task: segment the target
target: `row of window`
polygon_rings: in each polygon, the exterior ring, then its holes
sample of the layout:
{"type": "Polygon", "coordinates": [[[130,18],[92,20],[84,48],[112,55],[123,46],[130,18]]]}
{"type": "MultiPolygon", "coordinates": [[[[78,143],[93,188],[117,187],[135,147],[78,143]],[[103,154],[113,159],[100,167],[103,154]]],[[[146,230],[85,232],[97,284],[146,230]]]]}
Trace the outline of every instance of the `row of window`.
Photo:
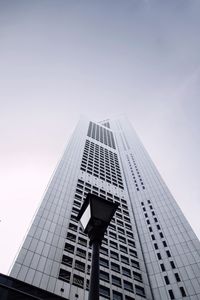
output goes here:
{"type": "Polygon", "coordinates": [[[81,164],[81,170],[86,172],[110,183],[121,188],[123,188],[123,184],[117,154],[103,147],[93,143],[88,140],[86,140],[86,145],[85,143],[84,151],[81,164]]]}
{"type": "MultiPolygon", "coordinates": [[[[167,248],[168,247],[167,244],[166,240],[164,240],[164,236],[157,218],[155,215],[155,212],[152,205],[150,200],[147,200],[148,206],[148,208],[151,212],[153,216],[153,219],[156,225],[159,235],[162,240],[162,245],[163,243],[164,248],[167,248]]],[[[151,236],[152,241],[155,241],[155,236],[153,233],[153,228],[152,230],[151,224],[146,211],[148,210],[146,208],[143,201],[141,203],[144,213],[146,220],[147,225],[151,236]]],[[[157,258],[160,262],[162,259],[162,257],[159,251],[159,248],[157,243],[155,242],[153,243],[157,258]]],[[[186,293],[184,287],[179,287],[182,297],[186,297],[186,293]]],[[[166,285],[170,285],[170,281],[167,275],[164,275],[164,281],[166,285]]],[[[181,280],[179,274],[176,272],[174,275],[177,282],[181,282],[181,280]]],[[[171,299],[175,299],[174,296],[173,290],[168,290],[168,291],[170,298],[171,299]]],[[[162,272],[166,272],[165,267],[163,263],[160,263],[160,265],[162,272]]],[[[169,250],[167,249],[165,251],[165,252],[168,258],[171,258],[171,254],[169,250]]],[[[174,262],[171,260],[170,259],[170,264],[172,268],[172,269],[176,269],[174,262]]]]}
{"type": "Polygon", "coordinates": [[[135,168],[135,170],[137,174],[137,178],[138,176],[139,180],[138,182],[134,172],[130,159],[129,158],[127,154],[127,158],[130,169],[134,182],[136,190],[138,191],[140,190],[139,186],[139,184],[141,188],[144,189],[145,189],[145,187],[139,171],[133,156],[131,153],[131,157],[135,168]]]}
{"type": "MultiPolygon", "coordinates": [[[[145,293],[144,288],[139,285],[135,284],[133,287],[133,283],[126,280],[121,280],[121,278],[119,278],[113,275],[111,277],[111,281],[109,281],[109,274],[103,271],[100,271],[100,280],[107,281],[111,282],[113,286],[121,287],[122,288],[126,291],[134,293],[134,288],[135,290],[135,294],[140,296],[145,297],[145,293]]],[[[60,269],[59,275],[59,279],[72,284],[81,288],[84,288],[89,289],[89,282],[88,278],[85,283],[84,277],[81,276],[74,273],[71,279],[71,274],[68,270],[60,269]]],[[[111,294],[111,292],[113,296],[112,299],[123,299],[123,294],[117,291],[112,290],[100,284],[100,296],[110,299],[111,294]]],[[[125,295],[125,299],[127,300],[131,299],[133,300],[134,298],[127,295],[125,295]]]]}
{"type": "Polygon", "coordinates": [[[115,149],[116,148],[115,145],[114,137],[112,131],[109,130],[104,128],[103,127],[92,122],[90,122],[87,134],[90,138],[91,137],[96,140],[104,144],[109,146],[110,147],[115,149]]]}

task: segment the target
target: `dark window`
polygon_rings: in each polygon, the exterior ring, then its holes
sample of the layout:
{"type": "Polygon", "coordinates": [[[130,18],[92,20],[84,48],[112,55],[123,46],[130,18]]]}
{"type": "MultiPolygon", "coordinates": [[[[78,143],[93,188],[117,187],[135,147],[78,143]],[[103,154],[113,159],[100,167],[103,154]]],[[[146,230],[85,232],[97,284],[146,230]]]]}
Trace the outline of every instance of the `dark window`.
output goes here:
{"type": "Polygon", "coordinates": [[[122,263],[129,264],[129,259],[126,257],[122,255],[121,256],[121,261],[122,263]]]}
{"type": "Polygon", "coordinates": [[[105,297],[105,298],[110,299],[110,289],[109,289],[105,287],[100,285],[99,290],[99,292],[100,296],[105,297]]]}
{"type": "Polygon", "coordinates": [[[122,274],[126,276],[130,277],[131,275],[130,269],[129,269],[122,267],[122,274]]]}
{"type": "Polygon", "coordinates": [[[138,268],[140,268],[139,264],[140,263],[134,260],[131,260],[131,263],[132,267],[140,269],[138,268]]]}
{"type": "Polygon", "coordinates": [[[151,236],[152,240],[155,240],[155,236],[152,234],[151,236]]]}
{"type": "Polygon", "coordinates": [[[182,297],[186,297],[186,293],[183,287],[180,287],[180,290],[182,297]]]}
{"type": "Polygon", "coordinates": [[[164,237],[162,232],[159,233],[161,238],[163,238],[164,237]]]}
{"type": "Polygon", "coordinates": [[[65,244],[65,248],[63,249],[71,253],[74,253],[74,246],[70,244],[66,243],[65,244]]]}
{"type": "MultiPolygon", "coordinates": [[[[123,300],[123,295],[120,293],[116,291],[113,291],[113,295],[112,300],[123,300]]],[[[132,298],[132,300],[133,300],[133,299],[132,298]]]]}
{"type": "Polygon", "coordinates": [[[72,258],[65,255],[63,255],[62,260],[62,264],[70,266],[72,266],[73,259],[72,258]]]}
{"type": "Polygon", "coordinates": [[[174,269],[176,268],[174,262],[172,261],[170,261],[170,264],[173,270],[174,269]]]}
{"type": "Polygon", "coordinates": [[[164,264],[160,264],[161,269],[164,273],[165,270],[165,268],[164,264]]]}
{"type": "Polygon", "coordinates": [[[86,251],[83,250],[79,248],[77,248],[76,254],[81,257],[84,258],[86,257],[86,251]]]}
{"type": "Polygon", "coordinates": [[[157,253],[157,256],[160,261],[162,258],[160,253],[157,253]]]}
{"type": "Polygon", "coordinates": [[[108,267],[109,264],[108,261],[100,257],[100,265],[104,267],[108,267]]]}
{"type": "Polygon", "coordinates": [[[142,281],[142,275],[141,274],[134,271],[133,272],[134,280],[141,281],[142,281]]]}
{"type": "Polygon", "coordinates": [[[172,290],[168,290],[168,291],[170,298],[171,299],[175,299],[174,294],[172,290]]]}
{"type": "Polygon", "coordinates": [[[101,270],[100,271],[100,279],[104,281],[108,281],[107,282],[109,281],[109,274],[101,270]]]}
{"type": "Polygon", "coordinates": [[[70,281],[70,277],[71,273],[65,270],[61,269],[60,270],[59,275],[59,279],[64,280],[62,281],[69,282],[70,281]]]}
{"type": "Polygon", "coordinates": [[[160,230],[161,229],[160,225],[157,225],[157,229],[160,230]]]}
{"type": "Polygon", "coordinates": [[[79,270],[80,271],[85,272],[85,264],[84,263],[77,260],[75,262],[75,269],[79,270]]]}
{"type": "Polygon", "coordinates": [[[111,269],[114,271],[119,273],[120,271],[120,266],[119,265],[112,262],[111,263],[111,269]]]}
{"type": "Polygon", "coordinates": [[[169,250],[167,250],[166,253],[168,257],[171,257],[171,254],[169,250]]]}
{"type": "Polygon", "coordinates": [[[132,283],[124,280],[124,289],[131,291],[133,291],[133,287],[132,283]]]}
{"type": "Polygon", "coordinates": [[[68,233],[67,235],[67,239],[71,240],[72,241],[76,241],[76,235],[72,234],[73,233],[68,233]]]}
{"type": "Polygon", "coordinates": [[[118,260],[119,258],[119,257],[118,253],[114,252],[115,251],[110,251],[110,257],[115,259],[118,260]]]}
{"type": "Polygon", "coordinates": [[[112,284],[114,285],[121,286],[121,279],[119,277],[113,276],[112,277],[112,284]]]}
{"type": "Polygon", "coordinates": [[[167,245],[166,241],[163,241],[163,246],[166,247],[167,247],[167,245]]]}
{"type": "Polygon", "coordinates": [[[174,274],[177,282],[180,282],[181,280],[178,273],[176,273],[174,274]]]}
{"type": "Polygon", "coordinates": [[[154,243],[154,247],[157,251],[158,247],[157,243],[154,243]]]}
{"type": "Polygon", "coordinates": [[[135,300],[135,298],[134,298],[131,296],[132,297],[125,295],[125,300],[135,300]]]}
{"type": "Polygon", "coordinates": [[[168,285],[170,284],[168,276],[164,276],[165,283],[168,285]]]}
{"type": "Polygon", "coordinates": [[[137,295],[139,295],[143,297],[145,297],[145,293],[144,288],[140,287],[142,286],[135,285],[135,290],[137,295]]]}

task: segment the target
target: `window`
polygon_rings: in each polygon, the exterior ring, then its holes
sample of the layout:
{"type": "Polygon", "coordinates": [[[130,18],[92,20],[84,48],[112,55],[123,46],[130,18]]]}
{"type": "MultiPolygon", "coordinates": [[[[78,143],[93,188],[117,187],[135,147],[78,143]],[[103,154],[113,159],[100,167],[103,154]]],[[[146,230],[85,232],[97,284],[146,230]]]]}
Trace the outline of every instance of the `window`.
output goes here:
{"type": "Polygon", "coordinates": [[[171,257],[171,254],[169,250],[167,250],[166,253],[168,257],[171,257]]]}
{"type": "Polygon", "coordinates": [[[174,262],[172,261],[170,261],[170,264],[173,270],[174,269],[176,268],[174,262]]]}
{"type": "Polygon", "coordinates": [[[100,248],[100,253],[106,255],[108,255],[108,249],[107,249],[103,247],[100,248]]]}
{"type": "Polygon", "coordinates": [[[135,290],[137,295],[139,295],[143,297],[145,297],[145,292],[143,287],[136,285],[135,286],[135,290]]]}
{"type": "Polygon", "coordinates": [[[128,245],[129,245],[135,248],[135,242],[131,240],[128,239],[128,245]]]}
{"type": "Polygon", "coordinates": [[[118,238],[120,242],[126,243],[126,240],[123,236],[119,235],[118,238]]]}
{"type": "Polygon", "coordinates": [[[167,245],[166,241],[163,241],[163,246],[166,247],[167,247],[167,245]]]}
{"type": "Polygon", "coordinates": [[[182,297],[186,297],[186,293],[183,287],[180,287],[180,290],[182,297]]]}
{"type": "Polygon", "coordinates": [[[84,239],[79,237],[78,239],[78,243],[84,246],[87,246],[87,240],[84,239]]]}
{"type": "Polygon", "coordinates": [[[157,257],[160,261],[162,258],[160,253],[157,253],[157,257]]]}
{"type": "Polygon", "coordinates": [[[177,282],[180,282],[181,280],[178,273],[176,273],[174,274],[177,282]]]}
{"type": "Polygon", "coordinates": [[[99,291],[100,296],[104,297],[108,299],[110,299],[110,289],[106,288],[108,287],[102,286],[100,284],[99,291]]]}
{"type": "Polygon", "coordinates": [[[162,232],[159,233],[161,238],[163,238],[164,237],[162,232]]]}
{"type": "Polygon", "coordinates": [[[79,256],[83,258],[87,257],[86,256],[86,251],[83,250],[79,248],[78,247],[76,252],[77,256],[79,256]]]}
{"type": "Polygon", "coordinates": [[[157,251],[158,247],[157,243],[154,243],[154,247],[157,251]]]}
{"type": "Polygon", "coordinates": [[[139,269],[140,268],[139,263],[138,261],[132,260],[131,259],[131,263],[132,267],[139,269]]]}
{"type": "Polygon", "coordinates": [[[65,255],[63,255],[62,260],[62,264],[70,266],[72,266],[73,259],[72,258],[65,255]]]}
{"type": "Polygon", "coordinates": [[[62,281],[69,282],[70,281],[70,277],[71,273],[65,270],[61,269],[60,270],[59,275],[59,279],[64,280],[62,281]]]}
{"type": "Polygon", "coordinates": [[[68,233],[67,235],[67,239],[71,240],[72,241],[76,241],[76,235],[72,234],[73,233],[68,233]]]}
{"type": "Polygon", "coordinates": [[[100,271],[100,278],[101,280],[109,282],[109,274],[101,270],[100,271]]]}
{"type": "Polygon", "coordinates": [[[171,299],[175,299],[174,294],[172,290],[168,290],[168,291],[170,298],[171,299]]]}
{"type": "Polygon", "coordinates": [[[119,265],[112,262],[111,263],[111,269],[114,271],[119,273],[120,271],[120,266],[119,265]]]}
{"type": "Polygon", "coordinates": [[[130,282],[124,280],[124,289],[131,291],[133,291],[133,284],[130,282]]]}
{"type": "Polygon", "coordinates": [[[168,285],[170,284],[168,276],[164,276],[165,283],[168,285]]]}
{"type": "Polygon", "coordinates": [[[129,252],[131,256],[137,257],[137,252],[135,250],[129,249],[129,252]]]}
{"type": "Polygon", "coordinates": [[[118,260],[119,258],[119,257],[118,253],[114,252],[115,251],[110,251],[110,257],[115,259],[118,260]]]}
{"type": "Polygon", "coordinates": [[[160,264],[161,269],[164,273],[165,270],[165,268],[164,264],[160,264]]]}
{"type": "Polygon", "coordinates": [[[135,298],[134,298],[131,296],[132,297],[125,295],[125,300],[135,300],[135,298]]]}
{"type": "Polygon", "coordinates": [[[112,284],[117,286],[121,286],[121,279],[119,277],[113,276],[112,277],[112,284]]]}
{"type": "MultiPolygon", "coordinates": [[[[113,291],[113,295],[112,300],[123,300],[123,295],[120,293],[116,291],[113,291]]],[[[132,300],[133,300],[133,299],[132,298],[132,300]]]]}
{"type": "Polygon", "coordinates": [[[129,260],[128,257],[126,257],[122,255],[121,256],[121,262],[127,264],[129,264],[129,260]]]}
{"type": "Polygon", "coordinates": [[[63,249],[71,253],[74,253],[74,246],[70,244],[66,243],[65,244],[65,248],[63,249]]]}
{"type": "Polygon", "coordinates": [[[104,267],[108,267],[109,265],[109,264],[107,260],[100,257],[100,265],[104,267]]]}
{"type": "Polygon", "coordinates": [[[75,263],[75,269],[79,270],[80,271],[85,272],[85,264],[83,262],[76,260],[75,263]]]}
{"type": "Polygon", "coordinates": [[[129,277],[131,276],[131,273],[130,269],[129,269],[122,267],[122,274],[129,277]]]}
{"type": "Polygon", "coordinates": [[[117,235],[114,233],[110,231],[109,232],[109,236],[115,239],[117,238],[117,235]]]}
{"type": "Polygon", "coordinates": [[[134,280],[141,281],[142,281],[142,275],[140,273],[133,271],[134,280]]]}
{"type": "Polygon", "coordinates": [[[153,240],[155,240],[155,237],[152,233],[151,238],[153,240]]]}
{"type": "Polygon", "coordinates": [[[112,241],[110,241],[110,246],[116,249],[118,248],[118,247],[117,243],[116,243],[112,241]]]}
{"type": "Polygon", "coordinates": [[[120,246],[120,250],[126,253],[127,253],[127,247],[120,245],[118,246],[120,246]]]}

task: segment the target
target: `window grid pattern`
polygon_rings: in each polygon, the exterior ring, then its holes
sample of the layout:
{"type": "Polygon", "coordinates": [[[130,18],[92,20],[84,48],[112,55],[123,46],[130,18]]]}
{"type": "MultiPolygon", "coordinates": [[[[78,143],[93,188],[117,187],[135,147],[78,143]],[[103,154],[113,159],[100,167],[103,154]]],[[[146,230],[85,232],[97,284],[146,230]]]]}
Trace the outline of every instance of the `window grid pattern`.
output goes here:
{"type": "Polygon", "coordinates": [[[114,138],[112,131],[105,128],[90,121],[87,136],[88,136],[110,147],[116,149],[114,138]]]}
{"type": "Polygon", "coordinates": [[[79,287],[88,289],[89,285],[89,277],[91,266],[91,258],[92,254],[87,237],[83,232],[81,227],[76,220],[76,216],[86,196],[89,192],[120,204],[115,215],[112,220],[103,240],[100,252],[100,284],[106,282],[111,284],[111,287],[106,290],[102,290],[101,295],[108,295],[108,300],[111,295],[122,295],[122,299],[127,299],[125,298],[126,293],[132,293],[132,300],[135,293],[141,296],[145,297],[145,292],[139,262],[137,256],[137,250],[135,244],[134,237],[126,200],[120,198],[79,179],[77,184],[72,211],[65,244],[59,277],[59,279],[70,283],[79,287]],[[63,266],[68,266],[66,271],[63,266]]]}
{"type": "Polygon", "coordinates": [[[117,154],[88,140],[86,140],[81,165],[81,170],[86,172],[107,182],[122,189],[124,188],[123,185],[119,162],[117,154]]]}

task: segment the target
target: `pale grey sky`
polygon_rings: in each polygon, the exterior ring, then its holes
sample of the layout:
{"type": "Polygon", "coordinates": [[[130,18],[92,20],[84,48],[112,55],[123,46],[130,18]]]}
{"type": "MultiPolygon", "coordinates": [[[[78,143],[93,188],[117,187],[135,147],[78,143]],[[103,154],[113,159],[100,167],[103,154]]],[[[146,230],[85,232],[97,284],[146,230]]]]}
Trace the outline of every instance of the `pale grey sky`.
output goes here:
{"type": "Polygon", "coordinates": [[[7,272],[21,243],[35,210],[38,206],[53,170],[81,114],[87,115],[97,121],[123,113],[127,115],[150,154],[157,167],[196,233],[200,237],[199,213],[200,209],[200,189],[199,185],[200,173],[200,121],[200,2],[196,0],[123,0],[104,1],[36,0],[32,1],[0,0],[0,128],[1,132],[0,179],[0,231],[1,237],[0,272],[7,272]]]}

